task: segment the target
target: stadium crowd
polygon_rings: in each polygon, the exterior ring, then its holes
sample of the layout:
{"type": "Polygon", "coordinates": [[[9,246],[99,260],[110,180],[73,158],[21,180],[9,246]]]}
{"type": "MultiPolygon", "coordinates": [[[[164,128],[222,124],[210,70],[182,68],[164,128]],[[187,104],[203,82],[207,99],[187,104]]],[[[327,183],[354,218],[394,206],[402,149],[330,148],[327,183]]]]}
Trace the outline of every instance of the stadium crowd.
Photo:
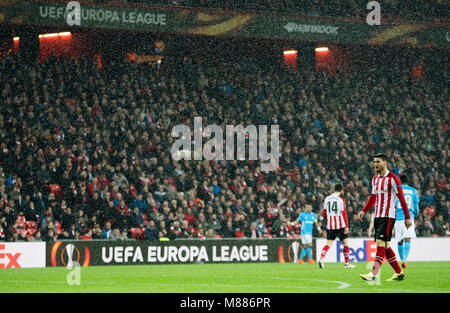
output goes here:
{"type": "MultiPolygon", "coordinates": [[[[358,18],[365,19],[369,11],[367,4],[371,1],[365,0],[345,0],[331,1],[321,0],[317,1],[299,0],[281,0],[277,1],[267,0],[248,0],[222,1],[200,0],[89,0],[97,3],[163,5],[161,6],[179,6],[199,8],[207,8],[228,10],[266,12],[285,14],[295,14],[307,16],[358,18]]],[[[448,2],[443,0],[411,0],[407,1],[389,0],[379,1],[384,19],[388,19],[394,21],[427,21],[448,20],[450,17],[448,7],[448,2]]]]}
{"type": "Polygon", "coordinates": [[[349,216],[351,236],[367,236],[370,215],[361,223],[355,218],[369,197],[373,153],[383,151],[389,156],[389,168],[397,174],[406,174],[420,194],[420,215],[415,221],[418,236],[447,236],[450,209],[448,176],[449,166],[448,120],[449,90],[443,83],[450,81],[447,73],[428,71],[420,78],[412,78],[411,69],[391,64],[348,73],[338,71],[334,76],[306,71],[293,72],[255,59],[196,61],[187,59],[184,63],[161,67],[123,62],[112,63],[102,69],[91,59],[70,60],[50,58],[44,64],[24,62],[12,54],[0,60],[0,240],[11,241],[77,239],[102,239],[123,240],[138,238],[149,240],[187,238],[245,237],[249,238],[297,236],[300,232],[298,225],[292,225],[306,203],[310,203],[318,215],[323,197],[332,192],[333,183],[342,182],[349,216]],[[281,155],[278,171],[261,172],[259,161],[173,161],[170,151],[174,140],[170,135],[172,127],[181,123],[193,127],[194,116],[203,117],[203,125],[256,124],[280,126],[281,155]]]}

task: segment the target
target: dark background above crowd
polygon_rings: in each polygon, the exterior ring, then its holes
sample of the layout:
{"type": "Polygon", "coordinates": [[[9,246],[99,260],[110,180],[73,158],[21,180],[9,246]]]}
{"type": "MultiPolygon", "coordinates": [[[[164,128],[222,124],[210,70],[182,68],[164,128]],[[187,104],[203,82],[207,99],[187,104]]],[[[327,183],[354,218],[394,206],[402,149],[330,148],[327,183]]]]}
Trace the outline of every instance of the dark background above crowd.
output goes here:
{"type": "MultiPolygon", "coordinates": [[[[215,9],[237,11],[247,11],[302,15],[309,16],[351,18],[365,19],[369,11],[366,5],[371,1],[365,0],[338,0],[334,1],[324,0],[311,1],[307,0],[247,0],[225,1],[197,0],[88,0],[97,3],[128,4],[174,6],[181,6],[206,9],[215,9]]],[[[449,1],[445,0],[385,0],[379,1],[383,17],[391,21],[429,21],[448,20],[450,16],[449,1]]]]}

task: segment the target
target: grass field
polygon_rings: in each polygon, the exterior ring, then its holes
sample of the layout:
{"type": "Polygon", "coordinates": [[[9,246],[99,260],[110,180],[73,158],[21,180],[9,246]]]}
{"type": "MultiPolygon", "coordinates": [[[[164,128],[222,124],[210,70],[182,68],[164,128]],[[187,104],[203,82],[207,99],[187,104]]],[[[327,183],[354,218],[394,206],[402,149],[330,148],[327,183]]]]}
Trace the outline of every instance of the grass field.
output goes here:
{"type": "Polygon", "coordinates": [[[381,285],[370,285],[359,277],[359,273],[365,273],[369,271],[367,263],[356,263],[355,269],[345,269],[342,264],[326,264],[326,269],[320,269],[317,265],[286,263],[220,264],[162,265],[111,266],[80,268],[80,285],[68,285],[66,278],[70,270],[63,267],[32,269],[0,269],[0,292],[20,293],[25,292],[66,292],[70,293],[81,292],[92,292],[109,293],[113,292],[204,293],[319,293],[385,292],[392,293],[400,292],[421,293],[450,293],[450,262],[410,262],[405,270],[406,277],[404,281],[385,282],[394,272],[387,262],[381,268],[381,285]]]}

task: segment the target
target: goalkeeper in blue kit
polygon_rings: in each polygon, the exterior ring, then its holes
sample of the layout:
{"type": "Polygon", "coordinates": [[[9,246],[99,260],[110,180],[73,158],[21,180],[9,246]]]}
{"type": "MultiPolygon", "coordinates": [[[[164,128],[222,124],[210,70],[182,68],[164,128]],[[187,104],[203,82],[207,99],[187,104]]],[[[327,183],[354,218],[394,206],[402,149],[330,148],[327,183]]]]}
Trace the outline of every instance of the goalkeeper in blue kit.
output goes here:
{"type": "Polygon", "coordinates": [[[411,239],[416,237],[415,231],[414,218],[418,218],[419,208],[419,197],[418,192],[415,188],[411,187],[407,184],[407,176],[403,174],[400,178],[404,195],[412,222],[412,227],[406,228],[404,221],[405,217],[399,201],[397,199],[396,208],[396,214],[397,218],[394,226],[395,238],[398,244],[398,250],[401,261],[401,265],[403,268],[407,268],[407,259],[410,251],[411,243],[411,239]]]}
{"type": "Polygon", "coordinates": [[[305,210],[299,216],[297,219],[297,222],[301,223],[301,239],[303,246],[300,257],[297,263],[304,264],[303,258],[307,255],[308,257],[308,263],[315,264],[312,255],[312,243],[313,225],[315,224],[319,232],[321,232],[321,228],[317,222],[317,216],[312,210],[312,205],[306,203],[305,210]]]}

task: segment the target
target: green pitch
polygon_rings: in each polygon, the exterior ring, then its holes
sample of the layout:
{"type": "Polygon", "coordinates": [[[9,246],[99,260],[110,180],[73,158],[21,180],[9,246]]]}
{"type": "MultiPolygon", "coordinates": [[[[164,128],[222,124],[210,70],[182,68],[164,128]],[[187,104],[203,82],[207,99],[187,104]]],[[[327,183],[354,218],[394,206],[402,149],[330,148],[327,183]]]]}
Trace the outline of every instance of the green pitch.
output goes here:
{"type": "Polygon", "coordinates": [[[285,293],[330,292],[334,293],[371,292],[403,292],[450,293],[450,262],[410,262],[405,270],[406,276],[405,281],[385,282],[386,279],[391,277],[393,271],[389,264],[384,263],[381,270],[381,281],[379,285],[370,285],[359,277],[359,273],[365,273],[369,271],[367,263],[356,263],[355,269],[345,269],[342,264],[326,264],[326,269],[320,269],[318,265],[286,263],[217,264],[116,266],[90,267],[80,268],[80,285],[68,285],[66,277],[71,271],[63,267],[34,269],[0,269],[0,292],[20,293],[25,292],[115,292],[202,293],[206,292],[217,293],[285,293]]]}

